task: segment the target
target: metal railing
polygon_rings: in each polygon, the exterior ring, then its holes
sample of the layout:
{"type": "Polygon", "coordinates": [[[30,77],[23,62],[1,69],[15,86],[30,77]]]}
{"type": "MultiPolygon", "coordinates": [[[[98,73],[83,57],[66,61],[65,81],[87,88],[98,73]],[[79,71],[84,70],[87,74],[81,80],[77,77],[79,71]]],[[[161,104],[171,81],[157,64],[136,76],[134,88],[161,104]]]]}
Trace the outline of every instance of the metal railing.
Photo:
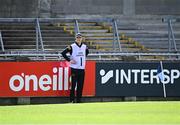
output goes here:
{"type": "Polygon", "coordinates": [[[39,42],[42,50],[43,52],[44,50],[44,46],[43,42],[42,35],[39,22],[39,20],[37,17],[36,22],[36,50],[39,51],[39,42]]]}
{"type": "MultiPolygon", "coordinates": [[[[39,50],[39,44],[40,42],[41,49],[44,53],[44,46],[43,42],[42,35],[39,22],[39,20],[37,17],[36,22],[36,49],[37,53],[39,50]]],[[[46,58],[44,55],[44,60],[46,58]]],[[[37,56],[37,58],[38,58],[38,57],[37,56]]]]}
{"type": "Polygon", "coordinates": [[[75,35],[78,33],[80,33],[78,21],[76,18],[75,23],[74,29],[75,35]]]}
{"type": "Polygon", "coordinates": [[[180,22],[180,18],[170,17],[165,17],[167,18],[163,18],[162,21],[163,22],[167,23],[168,25],[168,51],[171,52],[174,46],[175,53],[176,52],[178,51],[176,45],[177,47],[176,43],[177,45],[175,38],[174,31],[172,25],[172,23],[179,22],[180,22]],[[173,44],[173,47],[172,46],[173,44]]]}
{"type": "MultiPolygon", "coordinates": [[[[166,59],[163,60],[179,60],[180,62],[180,59],[175,57],[180,56],[180,53],[132,53],[116,52],[109,52],[107,53],[91,53],[89,54],[87,59],[90,60],[106,60],[108,58],[110,60],[116,60],[120,57],[125,56],[127,57],[132,56],[136,56],[137,60],[149,60],[145,58],[146,59],[141,58],[144,56],[162,56],[167,57],[166,59]],[[175,58],[167,58],[170,57],[168,56],[172,56],[175,58]],[[112,56],[113,58],[109,58],[109,56],[112,56]],[[92,57],[97,57],[95,58],[90,58],[92,57]],[[117,58],[114,58],[115,56],[117,58]]],[[[63,60],[61,53],[62,52],[45,52],[47,51],[43,52],[42,51],[40,52],[35,52],[35,51],[30,53],[29,51],[25,51],[25,52],[20,51],[18,52],[8,52],[0,53],[0,57],[26,57],[33,58],[30,60],[40,60],[42,59],[37,59],[36,56],[43,57],[45,56],[47,58],[54,57],[54,60],[63,60]]],[[[157,58],[158,59],[153,59],[156,60],[162,60],[157,58]]],[[[6,58],[7,60],[9,59],[7,58],[6,58]]]]}
{"type": "Polygon", "coordinates": [[[0,37],[1,49],[3,53],[4,51],[4,46],[2,36],[2,34],[0,30],[0,37]]]}
{"type": "Polygon", "coordinates": [[[113,49],[115,50],[116,46],[116,42],[117,43],[119,51],[122,52],[121,43],[120,44],[119,33],[117,23],[118,22],[114,19],[112,23],[114,24],[112,24],[113,26],[113,49]]]}

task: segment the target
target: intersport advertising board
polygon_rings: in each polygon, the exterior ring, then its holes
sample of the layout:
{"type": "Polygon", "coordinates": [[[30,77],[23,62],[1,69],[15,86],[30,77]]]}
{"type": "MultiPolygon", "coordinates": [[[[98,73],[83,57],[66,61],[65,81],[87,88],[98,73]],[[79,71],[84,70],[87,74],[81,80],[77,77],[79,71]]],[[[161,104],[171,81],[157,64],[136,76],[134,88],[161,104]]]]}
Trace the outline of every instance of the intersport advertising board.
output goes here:
{"type": "Polygon", "coordinates": [[[137,62],[129,63],[125,62],[121,63],[109,63],[105,62],[107,63],[96,63],[96,96],[164,96],[164,92],[163,85],[164,83],[166,92],[166,96],[180,96],[180,64],[171,62],[167,63],[163,63],[163,68],[164,76],[163,74],[164,80],[162,84],[162,82],[159,77],[157,72],[160,65],[160,63],[147,63],[137,62]]]}
{"type": "MultiPolygon", "coordinates": [[[[70,72],[69,63],[65,61],[60,61],[62,62],[1,62],[0,65],[0,97],[26,97],[26,96],[30,97],[37,96],[35,97],[44,96],[69,96],[70,89],[71,85],[71,79],[70,72]]],[[[91,61],[88,61],[86,65],[86,72],[84,88],[83,92],[83,96],[94,96],[95,94],[95,75],[93,75],[95,72],[95,62],[91,61]],[[87,77],[90,76],[92,77],[87,77]]]]}

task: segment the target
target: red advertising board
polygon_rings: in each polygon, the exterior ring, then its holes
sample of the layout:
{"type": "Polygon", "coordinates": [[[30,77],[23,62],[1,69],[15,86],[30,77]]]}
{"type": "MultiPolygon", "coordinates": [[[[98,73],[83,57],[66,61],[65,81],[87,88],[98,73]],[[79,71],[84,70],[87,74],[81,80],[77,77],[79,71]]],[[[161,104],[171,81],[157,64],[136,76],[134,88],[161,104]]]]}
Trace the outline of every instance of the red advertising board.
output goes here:
{"type": "MultiPolygon", "coordinates": [[[[69,63],[64,61],[59,61],[61,62],[1,62],[0,65],[0,97],[26,97],[26,96],[30,97],[37,96],[35,97],[46,96],[69,96],[70,89],[71,83],[70,72],[69,63]]],[[[83,96],[94,96],[95,94],[95,62],[93,61],[87,61],[86,67],[85,84],[84,82],[83,96]]]]}

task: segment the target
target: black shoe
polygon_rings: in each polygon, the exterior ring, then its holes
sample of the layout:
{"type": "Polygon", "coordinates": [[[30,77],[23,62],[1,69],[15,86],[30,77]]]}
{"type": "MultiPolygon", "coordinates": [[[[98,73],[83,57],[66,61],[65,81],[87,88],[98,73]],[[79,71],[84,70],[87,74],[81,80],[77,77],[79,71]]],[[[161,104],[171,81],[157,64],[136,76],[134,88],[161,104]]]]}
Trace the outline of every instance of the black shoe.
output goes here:
{"type": "Polygon", "coordinates": [[[77,103],[81,103],[80,99],[79,101],[78,99],[77,103]]]}

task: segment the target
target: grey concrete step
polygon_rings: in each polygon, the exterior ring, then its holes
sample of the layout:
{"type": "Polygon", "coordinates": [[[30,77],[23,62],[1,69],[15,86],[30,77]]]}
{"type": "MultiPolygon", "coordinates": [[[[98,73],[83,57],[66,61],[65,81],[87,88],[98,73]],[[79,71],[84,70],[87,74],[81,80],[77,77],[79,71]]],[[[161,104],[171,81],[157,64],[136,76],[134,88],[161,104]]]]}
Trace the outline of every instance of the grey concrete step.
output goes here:
{"type": "Polygon", "coordinates": [[[35,30],[1,30],[2,34],[5,33],[35,33],[35,30]]]}
{"type": "Polygon", "coordinates": [[[103,33],[99,32],[101,33],[84,33],[83,36],[86,37],[110,37],[108,36],[112,37],[113,35],[113,33],[103,33]]]}
{"type": "MultiPolygon", "coordinates": [[[[150,33],[121,33],[121,36],[123,34],[128,37],[135,38],[168,38],[168,33],[164,34],[160,34],[150,33]]],[[[180,38],[180,34],[178,33],[176,33],[174,34],[175,38],[180,38]]]]}
{"type": "Polygon", "coordinates": [[[42,28],[41,32],[44,33],[65,33],[64,30],[55,30],[57,29],[53,30],[43,30],[42,28]]]}
{"type": "Polygon", "coordinates": [[[144,30],[119,30],[119,33],[130,33],[139,34],[137,33],[141,34],[139,33],[146,34],[156,34],[154,33],[161,34],[165,34],[169,33],[166,31],[159,31],[155,30],[157,31],[154,31],[150,30],[152,31],[144,30]]]}
{"type": "MultiPolygon", "coordinates": [[[[95,44],[93,43],[100,44],[111,44],[109,45],[113,44],[114,41],[112,40],[94,40],[90,41],[84,41],[90,44],[95,44]]],[[[121,44],[133,44],[133,42],[124,41],[120,41],[121,44]]],[[[117,41],[114,42],[117,43],[117,41]]]]}
{"type": "MultiPolygon", "coordinates": [[[[101,26],[79,26],[79,30],[93,29],[95,30],[98,29],[103,29],[103,27],[101,26]]],[[[74,30],[74,26],[67,26],[66,29],[69,30],[74,30]]],[[[64,26],[61,27],[64,28],[64,26]]]]}
{"type": "MultiPolygon", "coordinates": [[[[168,24],[166,23],[158,23],[154,24],[150,23],[140,23],[136,25],[138,25],[138,26],[143,28],[144,29],[153,29],[154,28],[159,29],[157,28],[162,29],[160,28],[164,29],[167,29],[168,28],[168,24]]],[[[172,26],[174,28],[178,28],[179,30],[180,26],[180,23],[173,23],[172,26]]]]}
{"type": "Polygon", "coordinates": [[[7,45],[17,45],[21,46],[22,45],[36,45],[36,41],[8,41],[4,42],[5,47],[7,45]]]}
{"type": "Polygon", "coordinates": [[[86,42],[97,42],[102,43],[100,42],[105,43],[112,43],[113,41],[113,39],[109,39],[108,41],[108,39],[100,40],[96,40],[92,39],[94,40],[88,40],[90,39],[86,38],[86,42]]]}
{"type": "Polygon", "coordinates": [[[55,35],[59,36],[57,35],[61,36],[65,35],[63,36],[71,36],[72,37],[73,36],[74,38],[74,35],[72,35],[66,32],[54,32],[56,31],[52,32],[46,32],[42,31],[42,34],[47,35],[55,35]]]}
{"type": "MultiPolygon", "coordinates": [[[[95,22],[87,22],[83,23],[78,23],[79,26],[96,26],[98,24],[95,22]]],[[[72,23],[59,23],[63,26],[74,26],[76,24],[72,23]]]]}
{"type": "Polygon", "coordinates": [[[105,37],[107,38],[101,37],[93,37],[89,38],[89,37],[85,39],[89,41],[98,40],[113,40],[113,37],[105,37]]]}
{"type": "MultiPolygon", "coordinates": [[[[31,30],[37,29],[36,28],[36,26],[2,26],[4,25],[0,26],[0,29],[3,30],[28,30],[26,29],[31,30]]],[[[63,28],[62,27],[48,26],[40,26],[41,29],[52,30],[63,30],[63,28]]]]}
{"type": "MultiPolygon", "coordinates": [[[[4,48],[7,49],[36,49],[36,45],[20,45],[22,46],[18,45],[5,45],[4,48]]],[[[66,45],[44,45],[44,48],[52,49],[56,48],[57,49],[64,49],[68,46],[66,45]]]]}
{"type": "Polygon", "coordinates": [[[19,27],[11,26],[7,27],[9,26],[2,27],[4,26],[0,26],[0,29],[3,30],[28,30],[26,29],[31,30],[35,30],[35,26],[33,27],[34,26],[26,27],[28,26],[23,27],[19,27]]]}
{"type": "Polygon", "coordinates": [[[36,37],[36,34],[34,33],[4,33],[3,32],[2,37],[36,37]]]}
{"type": "Polygon", "coordinates": [[[3,40],[4,42],[9,41],[35,41],[37,39],[34,37],[3,37],[3,40]]]}
{"type": "Polygon", "coordinates": [[[82,30],[79,32],[84,33],[108,33],[108,29],[95,30],[94,30],[88,29],[90,30],[82,30]]]}
{"type": "MultiPolygon", "coordinates": [[[[2,37],[36,37],[36,34],[34,33],[4,33],[3,32],[2,37]]],[[[65,33],[55,33],[49,32],[51,33],[45,32],[47,33],[42,33],[43,38],[44,36],[49,37],[74,37],[72,35],[65,33]]]]}
{"type": "MultiPolygon", "coordinates": [[[[117,46],[115,49],[112,47],[106,47],[108,48],[103,48],[93,49],[93,51],[102,52],[109,52],[118,51],[119,53],[119,49],[117,46]]],[[[130,48],[122,47],[122,52],[139,52],[142,51],[138,48],[130,48]]]]}
{"type": "MultiPolygon", "coordinates": [[[[147,48],[153,48],[151,49],[155,48],[153,49],[157,48],[161,49],[162,48],[169,48],[169,45],[168,44],[164,44],[160,46],[157,46],[157,43],[156,45],[150,44],[142,44],[147,48]]],[[[180,45],[176,45],[177,48],[180,48],[180,45]]],[[[171,48],[174,48],[174,45],[171,45],[171,48]]]]}
{"type": "MultiPolygon", "coordinates": [[[[36,41],[8,41],[4,42],[4,45],[21,45],[19,46],[24,45],[36,45],[36,41]]],[[[46,45],[64,45],[71,44],[74,42],[68,41],[43,41],[43,44],[46,45]]]]}
{"type": "Polygon", "coordinates": [[[152,34],[146,33],[123,33],[119,35],[122,35],[123,34],[127,36],[127,37],[138,38],[167,38],[168,36],[168,34],[160,34],[150,33],[152,34]]]}
{"type": "MultiPolygon", "coordinates": [[[[125,30],[135,30],[139,29],[139,26],[131,23],[122,22],[124,23],[120,22],[122,23],[118,23],[117,26],[120,31],[120,29],[125,30]]],[[[112,23],[98,23],[99,25],[107,27],[111,27],[112,29],[112,26],[113,28],[112,23]]]]}
{"type": "MultiPolygon", "coordinates": [[[[9,40],[13,41],[12,40],[16,41],[25,40],[36,40],[36,38],[34,37],[3,37],[3,40],[8,41],[9,40]]],[[[74,37],[43,37],[43,40],[74,40],[74,37]]]]}
{"type": "Polygon", "coordinates": [[[144,45],[146,48],[151,49],[149,48],[154,49],[168,49],[168,45],[159,46],[155,45],[144,45]]]}
{"type": "MultiPolygon", "coordinates": [[[[153,41],[151,42],[156,41],[168,41],[168,38],[133,38],[134,40],[141,41],[153,41]]],[[[180,38],[175,38],[176,41],[180,41],[180,38]]]]}
{"type": "Polygon", "coordinates": [[[36,49],[36,46],[34,45],[5,45],[4,48],[7,49],[36,49]]]}
{"type": "MultiPolygon", "coordinates": [[[[168,49],[166,48],[162,49],[164,48],[158,49],[160,48],[152,48],[148,49],[148,52],[164,52],[164,53],[168,52],[168,49]]],[[[173,49],[173,51],[174,51],[174,50],[173,49]]]]}
{"type": "MultiPolygon", "coordinates": [[[[36,31],[34,30],[30,30],[26,29],[28,30],[2,30],[1,29],[2,33],[4,32],[9,33],[36,33],[36,31]]],[[[42,33],[54,33],[52,32],[60,33],[64,33],[64,31],[62,30],[41,30],[42,33]]]]}
{"type": "MultiPolygon", "coordinates": [[[[113,48],[113,45],[111,44],[96,44],[96,43],[90,46],[94,47],[107,48],[113,48]]],[[[135,46],[131,44],[121,44],[121,47],[124,48],[135,48],[135,46]]]]}

